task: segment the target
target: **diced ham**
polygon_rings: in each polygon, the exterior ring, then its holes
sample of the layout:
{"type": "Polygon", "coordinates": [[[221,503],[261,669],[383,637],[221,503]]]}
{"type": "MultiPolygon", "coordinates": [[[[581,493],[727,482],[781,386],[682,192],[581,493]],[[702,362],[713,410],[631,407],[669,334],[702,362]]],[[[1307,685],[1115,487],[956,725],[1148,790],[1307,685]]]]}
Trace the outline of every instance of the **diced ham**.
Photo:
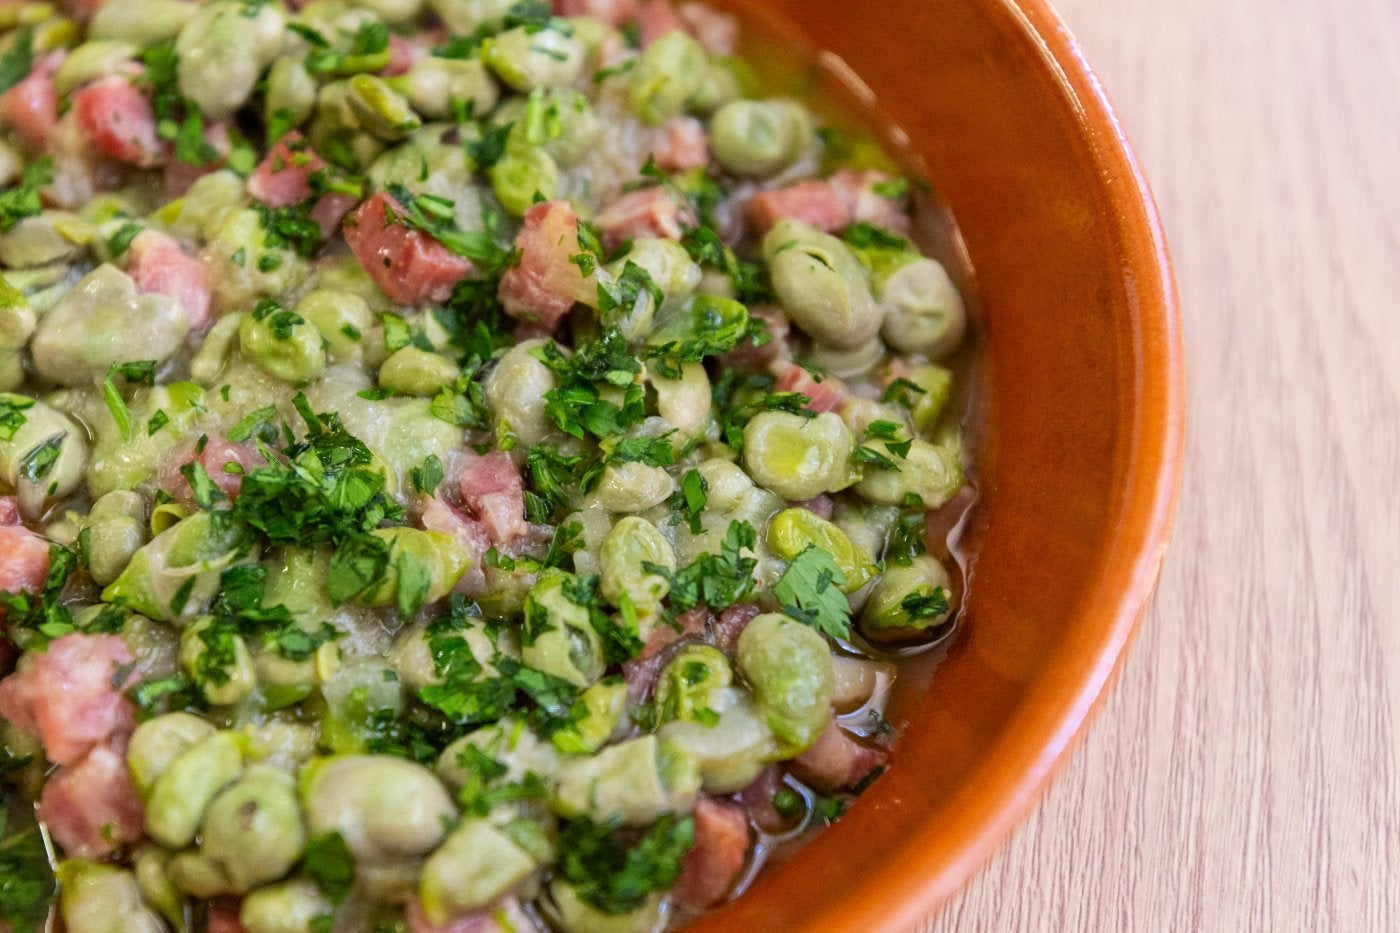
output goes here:
{"type": "Polygon", "coordinates": [[[724,365],[752,371],[764,368],[774,360],[788,355],[787,340],[791,327],[787,317],[780,309],[770,305],[757,305],[749,309],[750,318],[761,321],[770,338],[769,342],[757,347],[744,343],[722,355],[721,360],[724,365]]]}
{"type": "Polygon", "coordinates": [[[833,720],[811,748],[792,761],[790,766],[793,774],[819,792],[830,793],[858,784],[884,765],[888,753],[883,749],[866,744],[842,728],[833,720]]]}
{"type": "Polygon", "coordinates": [[[747,213],[750,223],[761,233],[765,233],[781,220],[795,220],[829,233],[841,230],[850,225],[853,215],[845,199],[829,182],[812,179],[788,187],[756,193],[748,202],[747,213]]]}
{"type": "Polygon", "coordinates": [[[560,16],[584,16],[599,20],[609,25],[617,26],[635,18],[638,11],[638,0],[554,0],[553,6],[556,14],[560,16]]]}
{"type": "Polygon", "coordinates": [[[88,858],[101,858],[112,854],[122,846],[140,840],[144,829],[144,809],[142,801],[134,785],[122,746],[101,745],[95,748],[77,764],[62,768],[45,783],[39,802],[38,816],[48,827],[54,839],[67,855],[88,858]]]}
{"type": "Polygon", "coordinates": [[[670,0],[641,0],[638,8],[637,17],[641,31],[641,39],[643,47],[650,45],[665,35],[675,31],[684,31],[684,25],[672,7],[670,0]]]}
{"type": "Polygon", "coordinates": [[[164,148],[156,134],[155,115],[149,100],[127,77],[113,75],[85,86],[73,95],[72,103],[84,133],[105,155],[113,159],[141,167],[153,167],[163,160],[164,148]]]}
{"type": "Polygon", "coordinates": [[[721,612],[712,627],[712,636],[716,647],[727,654],[733,654],[737,646],[739,637],[750,622],[760,614],[759,606],[748,603],[742,603],[730,607],[721,612]]]}
{"type": "Polygon", "coordinates": [[[15,496],[0,496],[0,526],[9,525],[17,525],[20,521],[20,510],[18,500],[15,496]]]}
{"type": "Polygon", "coordinates": [[[207,933],[247,933],[246,928],[242,925],[237,908],[228,906],[220,906],[211,909],[208,914],[206,923],[207,933]]]}
{"type": "Polygon", "coordinates": [[[796,392],[809,398],[806,408],[819,413],[837,411],[845,403],[847,395],[844,384],[830,376],[823,377],[820,382],[808,369],[790,361],[780,360],[770,365],[770,370],[776,378],[775,390],[779,392],[796,392]]]}
{"type": "Polygon", "coordinates": [[[822,494],[816,498],[796,503],[796,505],[824,519],[830,520],[834,511],[834,502],[830,495],[822,494]]]}
{"type": "Polygon", "coordinates": [[[678,628],[664,622],[656,625],[650,634],[639,657],[643,659],[652,658],[668,647],[684,639],[702,635],[706,632],[710,619],[710,613],[706,608],[698,607],[681,614],[674,619],[678,628]]]}
{"type": "Polygon", "coordinates": [[[475,457],[466,463],[458,477],[458,489],[466,512],[481,524],[490,543],[500,545],[511,542],[525,534],[528,528],[525,519],[523,483],[519,472],[508,454],[501,451],[494,451],[483,456],[475,457]]]}
{"type": "Polygon", "coordinates": [[[709,161],[708,137],[703,123],[695,117],[677,116],[669,119],[658,132],[657,142],[653,145],[652,153],[658,166],[667,172],[681,172],[705,167],[709,161]]]}
{"type": "Polygon", "coordinates": [[[596,299],[596,278],[586,275],[571,259],[582,252],[578,242],[578,218],[567,202],[560,200],[533,205],[525,214],[523,227],[514,242],[521,255],[517,263],[503,275],[498,290],[505,312],[518,320],[539,325],[551,333],[577,302],[589,302],[596,299]]]}
{"type": "Polygon", "coordinates": [[[119,668],[133,662],[133,654],[122,639],[113,635],[87,635],[74,633],[55,640],[44,650],[24,654],[15,673],[0,682],[0,714],[20,729],[41,739],[48,760],[61,766],[76,763],[96,747],[114,737],[125,737],[134,729],[134,708],[112,681],[119,668]]]}
{"type": "Polygon", "coordinates": [[[678,16],[692,36],[712,55],[730,56],[735,54],[739,35],[739,22],[734,16],[716,10],[704,3],[682,3],[677,10],[678,16]]]}
{"type": "Polygon", "coordinates": [[[249,195],[273,207],[284,207],[299,203],[312,195],[311,177],[317,172],[326,170],[327,163],[312,149],[299,132],[291,131],[275,144],[247,180],[246,187],[249,195]]]}
{"type": "Polygon", "coordinates": [[[49,53],[36,61],[29,75],[18,82],[0,97],[0,118],[6,124],[16,129],[28,145],[37,151],[46,149],[52,132],[58,120],[58,95],[53,76],[66,57],[66,52],[49,53]]]}
{"type": "Polygon", "coordinates": [[[212,291],[208,282],[206,268],[199,260],[186,254],[172,237],[152,229],[146,229],[136,236],[130,244],[128,258],[128,271],[139,291],[161,293],[175,299],[183,309],[192,331],[202,330],[209,322],[212,291]]]}
{"type": "Polygon", "coordinates": [[[694,226],[694,216],[688,206],[683,208],[661,187],[651,187],[626,193],[598,214],[596,220],[604,245],[609,251],[617,249],[625,241],[643,237],[664,238],[679,240],[683,232],[683,226],[694,226]]]}
{"type": "Polygon", "coordinates": [[[329,192],[318,199],[309,213],[309,217],[319,225],[322,240],[329,239],[341,226],[344,220],[359,202],[358,198],[352,195],[340,192],[329,192]]]}
{"type": "Polygon", "coordinates": [[[212,481],[230,501],[236,500],[240,492],[243,475],[267,464],[253,441],[234,443],[216,434],[207,435],[203,450],[196,454],[196,442],[190,441],[176,446],[164,455],[158,470],[157,481],[160,488],[172,495],[177,502],[189,509],[198,507],[189,481],[180,470],[191,462],[199,462],[212,481]],[[228,469],[229,464],[235,464],[235,469],[228,469]]]}
{"type": "Polygon", "coordinates": [[[410,228],[398,219],[398,204],[388,195],[381,191],[363,203],[344,224],[345,238],[361,265],[386,295],[400,305],[417,306],[425,303],[446,301],[457,283],[472,273],[473,267],[469,260],[450,251],[446,246],[423,231],[410,228]]]}
{"type": "Polygon", "coordinates": [[[749,828],[743,808],[733,803],[701,796],[694,813],[694,842],[683,863],[681,872],[672,890],[672,898],[677,905],[692,912],[698,912],[722,900],[732,888],[745,863],[750,843],[749,828]]]}
{"type": "Polygon", "coordinates": [[[897,200],[877,193],[874,189],[876,185],[892,181],[891,176],[874,170],[858,171],[846,169],[834,174],[828,183],[845,205],[849,216],[847,223],[864,222],[905,235],[911,231],[910,219],[897,200]]]}
{"type": "Polygon", "coordinates": [[[507,897],[492,907],[485,908],[440,924],[432,922],[426,915],[419,900],[415,897],[408,902],[405,914],[410,933],[534,933],[538,928],[535,923],[521,907],[518,900],[513,897],[507,897]]]}
{"type": "Polygon", "coordinates": [[[415,63],[425,57],[429,50],[424,46],[396,33],[390,33],[389,48],[390,55],[389,62],[382,74],[392,77],[406,74],[415,63]]]}
{"type": "MultiPolygon", "coordinates": [[[[49,569],[49,542],[19,525],[7,522],[0,525],[0,591],[12,593],[28,592],[35,593],[41,588],[49,569]]],[[[13,503],[13,497],[5,497],[13,503]]]]}
{"type": "Polygon", "coordinates": [[[765,831],[772,833],[779,833],[789,822],[777,810],[773,802],[775,795],[784,787],[781,770],[775,765],[768,765],[755,780],[738,795],[738,801],[744,808],[752,821],[765,831]]]}

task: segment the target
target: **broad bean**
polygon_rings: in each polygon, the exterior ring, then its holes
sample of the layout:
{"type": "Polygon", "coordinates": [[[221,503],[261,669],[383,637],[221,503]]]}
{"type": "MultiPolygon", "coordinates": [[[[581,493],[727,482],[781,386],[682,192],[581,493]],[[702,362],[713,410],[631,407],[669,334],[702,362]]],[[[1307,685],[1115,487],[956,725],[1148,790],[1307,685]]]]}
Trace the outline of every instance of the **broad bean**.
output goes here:
{"type": "Polygon", "coordinates": [[[83,859],[67,859],[59,864],[56,874],[59,882],[59,912],[68,933],[164,933],[166,927],[158,915],[143,904],[135,876],[132,872],[115,866],[83,859]]]}
{"type": "Polygon", "coordinates": [[[565,588],[570,576],[556,570],[543,571],[526,599],[524,610],[525,621],[522,631],[522,655],[525,665],[561,678],[579,687],[587,687],[602,676],[605,666],[602,639],[591,623],[588,609],[569,598],[565,588]]]}
{"type": "Polygon", "coordinates": [[[139,293],[129,275],[106,263],[82,278],[40,321],[29,345],[36,370],[45,378],[62,385],[100,385],[113,364],[139,360],[165,361],[181,347],[189,326],[184,311],[174,299],[158,293],[139,293]]]}
{"type": "Polygon", "coordinates": [[[409,346],[397,350],[381,365],[378,376],[380,386],[401,395],[428,397],[434,397],[443,387],[452,383],[459,374],[459,369],[452,361],[441,355],[409,346]]]}
{"type": "Polygon", "coordinates": [[[334,906],[314,881],[301,878],[294,879],[260,888],[247,895],[240,906],[239,921],[248,933],[313,933],[317,921],[324,917],[333,915],[334,906]]]}
{"type": "Polygon", "coordinates": [[[156,776],[146,800],[146,830],[153,840],[170,849],[181,849],[192,843],[210,805],[219,792],[242,773],[244,741],[237,733],[218,732],[196,742],[176,757],[156,776]]]}
{"type": "Polygon", "coordinates": [[[782,757],[793,757],[813,746],[830,719],[834,682],[832,659],[826,640],[812,628],[777,612],[757,616],[741,633],[736,652],[737,668],[751,687],[768,724],[779,741],[782,757]]]}
{"type": "Polygon", "coordinates": [[[831,556],[845,578],[842,588],[844,592],[851,593],[859,589],[878,573],[872,555],[857,547],[838,526],[803,508],[789,508],[777,514],[769,524],[767,535],[769,547],[781,558],[791,561],[809,546],[816,546],[831,556]]]}
{"type": "Polygon", "coordinates": [[[935,445],[921,439],[914,439],[906,456],[901,458],[890,452],[884,442],[874,441],[868,445],[897,463],[898,470],[868,470],[854,489],[866,501],[884,505],[902,505],[914,496],[928,509],[935,509],[949,500],[964,484],[965,479],[957,451],[943,445],[935,445]]]}
{"type": "Polygon", "coordinates": [[[289,774],[267,767],[256,767],[250,769],[211,802],[203,823],[200,853],[220,867],[229,881],[229,893],[242,894],[284,876],[300,858],[306,842],[306,834],[299,807],[294,780],[289,774]]]}
{"type": "Polygon", "coordinates": [[[617,820],[628,826],[648,826],[664,814],[688,811],[694,804],[701,782],[696,759],[676,745],[648,735],[605,748],[592,757],[564,759],[550,798],[552,809],[566,818],[585,816],[599,822],[617,820]]]}
{"type": "Polygon", "coordinates": [[[88,448],[83,431],[74,421],[49,405],[26,396],[0,393],[0,400],[16,410],[23,421],[8,439],[0,440],[0,485],[15,491],[24,515],[36,519],[54,498],[66,496],[80,485],[88,460],[88,448]]]}
{"type": "Polygon", "coordinates": [[[797,220],[780,220],[763,239],[762,252],[780,303],[790,319],[817,343],[839,350],[855,350],[868,344],[880,329],[882,321],[881,309],[872,296],[864,267],[842,241],[797,220]]]}
{"type": "Polygon", "coordinates": [[[932,557],[924,555],[915,558],[907,565],[891,564],[877,581],[862,611],[859,622],[861,631],[872,637],[885,637],[935,628],[949,620],[951,586],[949,574],[942,564],[932,557]]]}
{"type": "Polygon", "coordinates": [[[652,564],[674,571],[676,566],[674,549],[652,522],[637,516],[625,516],[616,523],[603,540],[599,555],[601,593],[613,606],[622,607],[624,598],[640,612],[650,612],[659,607],[669,591],[668,579],[644,568],[644,564],[652,564]]]}
{"type": "Polygon", "coordinates": [[[135,553],[147,540],[144,500],[136,493],[125,490],[116,490],[101,497],[95,502],[84,523],[86,534],[86,563],[94,582],[104,586],[115,581],[128,564],[135,553]]]}
{"type": "Polygon", "coordinates": [[[810,112],[798,102],[784,99],[764,100],[741,99],[730,102],[719,108],[710,119],[711,147],[716,159],[727,169],[735,174],[760,177],[772,175],[789,166],[811,145],[814,138],[814,125],[810,112]]]}
{"type": "Polygon", "coordinates": [[[100,6],[89,23],[88,34],[91,39],[125,41],[141,48],[146,48],[177,36],[199,9],[197,5],[181,0],[110,0],[100,6]]]}
{"type": "Polygon", "coordinates": [[[850,483],[850,459],[853,443],[853,436],[838,415],[828,412],[809,418],[786,412],[761,412],[753,417],[745,428],[743,457],[748,473],[756,483],[790,501],[802,501],[843,488],[850,483]]]}
{"type": "Polygon", "coordinates": [[[506,831],[485,820],[467,820],[452,833],[424,864],[418,894],[426,916],[432,923],[443,924],[493,903],[531,877],[539,867],[537,860],[513,841],[506,831]]]}
{"type": "Polygon", "coordinates": [[[482,58],[501,80],[518,91],[526,92],[541,88],[562,87],[572,84],[582,71],[585,57],[583,46],[576,39],[553,28],[546,28],[535,31],[521,25],[502,32],[487,41],[482,51],[482,58]]]}
{"type": "Polygon", "coordinates": [[[441,782],[426,767],[397,757],[356,755],[329,758],[309,764],[302,773],[302,800],[311,835],[339,832],[359,863],[387,862],[424,856],[440,844],[445,834],[444,825],[456,817],[456,811],[441,782]]]}
{"type": "Polygon", "coordinates": [[[500,95],[499,87],[483,62],[478,59],[449,59],[436,56],[427,56],[414,63],[410,68],[402,84],[408,100],[414,109],[431,119],[446,119],[453,116],[453,108],[460,102],[469,106],[472,112],[479,115],[490,113],[496,105],[500,95]]]}
{"type": "Polygon", "coordinates": [[[179,32],[175,47],[178,58],[178,79],[181,93],[198,106],[206,120],[222,120],[228,118],[248,99],[264,69],[280,55],[285,41],[285,18],[280,6],[266,4],[250,7],[238,0],[213,0],[201,6],[179,32]]]}
{"type": "Polygon", "coordinates": [[[884,312],[881,334],[890,345],[903,352],[923,354],[933,359],[944,357],[958,345],[966,329],[966,311],[961,295],[941,264],[930,258],[916,257],[893,271],[882,281],[877,281],[877,295],[884,312]]]}
{"type": "Polygon", "coordinates": [[[603,470],[594,493],[598,502],[609,511],[615,513],[640,512],[666,501],[674,491],[676,482],[665,468],[638,462],[609,463],[603,470]]]}
{"type": "Polygon", "coordinates": [[[643,52],[629,76],[629,101],[632,111],[645,122],[659,127],[668,119],[682,114],[689,102],[701,92],[707,78],[708,58],[703,48],[684,31],[676,30],[668,33],[650,44],[643,52]]]}
{"type": "Polygon", "coordinates": [[[374,326],[374,315],[365,299],[350,291],[328,288],[318,288],[304,296],[296,305],[296,312],[316,328],[325,344],[328,361],[332,363],[357,362],[364,353],[365,337],[374,326]]]}
{"type": "Polygon", "coordinates": [[[556,377],[548,367],[533,355],[533,351],[549,342],[544,339],[531,339],[512,347],[499,361],[486,380],[485,389],[486,400],[496,421],[496,434],[512,436],[523,446],[532,446],[546,441],[556,432],[546,413],[546,393],[557,387],[556,377]]]}
{"type": "Polygon", "coordinates": [[[148,796],[157,779],[184,753],[200,742],[213,736],[218,730],[204,718],[188,713],[176,712],[159,716],[139,725],[132,736],[127,753],[127,760],[138,792],[148,796]]]}
{"type": "Polygon", "coordinates": [[[104,601],[124,606],[153,619],[168,621],[191,618],[204,610],[217,592],[222,572],[237,562],[257,553],[248,549],[240,531],[229,523],[216,521],[212,513],[201,511],[181,520],[137,550],[119,577],[102,591],[104,601]]]}

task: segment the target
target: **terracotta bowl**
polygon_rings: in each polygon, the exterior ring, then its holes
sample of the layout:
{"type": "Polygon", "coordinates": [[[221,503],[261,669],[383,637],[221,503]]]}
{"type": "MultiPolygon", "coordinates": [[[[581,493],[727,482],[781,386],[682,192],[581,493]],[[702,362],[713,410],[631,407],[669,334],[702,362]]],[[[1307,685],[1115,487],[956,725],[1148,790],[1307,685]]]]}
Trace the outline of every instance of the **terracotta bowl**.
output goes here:
{"type": "Polygon", "coordinates": [[[1185,398],[1180,327],[1167,251],[1147,184],[1103,91],[1059,18],[1040,0],[884,0],[880,4],[825,0],[753,0],[753,15],[786,17],[807,35],[787,34],[795,47],[809,42],[844,59],[870,88],[879,108],[906,132],[936,191],[955,216],[980,289],[986,357],[987,448],[983,456],[982,538],[961,633],[912,717],[887,774],[872,786],[842,821],[757,883],[747,895],[690,927],[694,930],[872,931],[908,929],[932,911],[977,869],[1023,815],[1069,751],[1111,680],[1153,588],[1169,534],[1182,452],[1185,398]]]}

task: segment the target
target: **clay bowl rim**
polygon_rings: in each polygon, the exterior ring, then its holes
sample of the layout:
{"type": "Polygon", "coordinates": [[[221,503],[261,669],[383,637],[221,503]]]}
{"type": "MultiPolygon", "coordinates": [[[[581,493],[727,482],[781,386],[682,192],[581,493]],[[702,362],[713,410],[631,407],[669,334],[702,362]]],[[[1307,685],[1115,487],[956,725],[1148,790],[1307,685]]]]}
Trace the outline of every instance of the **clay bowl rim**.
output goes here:
{"type": "MultiPolygon", "coordinates": [[[[1096,620],[1091,643],[1063,655],[1053,677],[1041,675],[1027,693],[1021,712],[1011,719],[956,797],[960,808],[953,822],[915,822],[898,850],[869,855],[887,868],[878,881],[852,887],[831,912],[806,914],[786,929],[808,933],[911,929],[932,914],[987,862],[993,853],[1021,823],[1080,741],[1117,675],[1155,589],[1173,524],[1185,453],[1187,392],[1181,319],[1170,256],[1155,201],[1131,143],[1103,87],[1068,28],[1046,0],[988,0],[986,15],[1005,17],[1036,56],[1038,67],[1058,86],[1061,119],[1083,141],[1107,210],[1102,218],[1104,243],[1115,250],[1128,301],[1122,303],[1133,327],[1136,389],[1123,404],[1137,406],[1131,437],[1125,443],[1134,465],[1124,473],[1121,508],[1103,533],[1103,550],[1115,552],[1075,615],[1096,620]]],[[[724,929],[725,911],[718,911],[694,925],[698,932],[724,929]]]]}

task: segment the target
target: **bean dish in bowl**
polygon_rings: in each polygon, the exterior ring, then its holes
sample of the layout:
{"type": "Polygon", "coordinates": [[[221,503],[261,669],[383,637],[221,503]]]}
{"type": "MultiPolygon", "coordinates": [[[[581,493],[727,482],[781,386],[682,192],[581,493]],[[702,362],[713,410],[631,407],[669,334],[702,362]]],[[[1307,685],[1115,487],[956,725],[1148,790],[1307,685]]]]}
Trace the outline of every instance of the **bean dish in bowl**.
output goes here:
{"type": "Polygon", "coordinates": [[[889,704],[920,691],[955,626],[966,583],[957,530],[974,498],[975,400],[962,271],[925,186],[855,123],[769,63],[736,56],[737,20],[701,5],[648,0],[333,0],[112,0],[0,7],[0,270],[0,596],[7,677],[0,681],[5,798],[0,912],[16,931],[58,916],[67,931],[650,931],[680,925],[727,900],[833,820],[880,775],[894,740],[889,704]]]}

